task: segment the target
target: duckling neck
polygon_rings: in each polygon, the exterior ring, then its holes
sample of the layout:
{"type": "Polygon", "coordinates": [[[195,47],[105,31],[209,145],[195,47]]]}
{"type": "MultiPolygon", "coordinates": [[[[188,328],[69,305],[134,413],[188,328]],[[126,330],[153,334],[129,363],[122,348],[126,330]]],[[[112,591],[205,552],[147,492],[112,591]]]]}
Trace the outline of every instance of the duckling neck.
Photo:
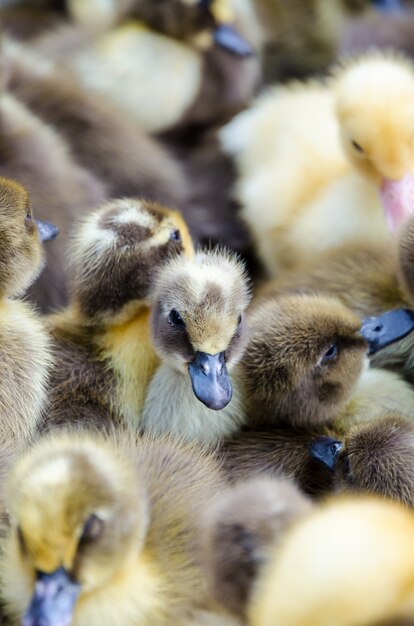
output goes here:
{"type": "Polygon", "coordinates": [[[96,339],[103,358],[108,360],[115,376],[116,386],[115,397],[112,401],[116,412],[121,413],[130,424],[136,427],[144,404],[145,395],[151,378],[155,371],[159,361],[152,344],[150,334],[150,308],[144,304],[135,314],[133,318],[115,324],[107,324],[103,331],[96,339]]]}
{"type": "Polygon", "coordinates": [[[224,409],[217,411],[209,409],[197,399],[193,392],[189,376],[176,370],[167,364],[163,363],[158,368],[150,383],[146,397],[142,418],[143,427],[157,433],[170,432],[177,436],[190,440],[199,440],[212,443],[239,430],[245,419],[245,410],[239,385],[236,377],[232,375],[233,389],[233,396],[231,401],[224,409]]]}

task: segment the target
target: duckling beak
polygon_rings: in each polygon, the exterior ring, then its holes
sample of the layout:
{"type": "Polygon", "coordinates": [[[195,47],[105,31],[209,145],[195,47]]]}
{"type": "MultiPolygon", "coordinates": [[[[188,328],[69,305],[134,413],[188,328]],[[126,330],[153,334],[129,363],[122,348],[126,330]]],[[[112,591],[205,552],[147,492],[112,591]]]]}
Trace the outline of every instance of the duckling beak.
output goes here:
{"type": "Polygon", "coordinates": [[[217,25],[214,31],[213,37],[214,39],[214,43],[229,52],[237,56],[244,57],[252,56],[254,52],[252,47],[242,35],[231,25],[222,23],[217,25]]]}
{"type": "Polygon", "coordinates": [[[189,364],[188,369],[192,385],[193,391],[198,400],[210,409],[217,410],[223,409],[230,401],[232,397],[232,385],[226,367],[224,354],[223,352],[213,355],[202,352],[197,352],[194,361],[189,364]]]}
{"type": "Polygon", "coordinates": [[[402,4],[400,0],[373,0],[373,6],[380,11],[392,13],[403,13],[403,8],[402,4]]]}
{"type": "Polygon", "coordinates": [[[325,436],[321,436],[312,443],[310,447],[310,453],[311,457],[317,459],[325,465],[332,471],[334,472],[339,453],[343,447],[343,443],[330,437],[325,436]]]}
{"type": "Polygon", "coordinates": [[[80,590],[80,585],[72,581],[67,571],[62,567],[50,574],[39,572],[38,574],[34,592],[29,606],[22,620],[22,626],[68,626],[72,622],[73,612],[80,590]]]}
{"type": "Polygon", "coordinates": [[[414,212],[414,178],[408,171],[400,180],[393,180],[384,178],[380,192],[381,201],[384,209],[388,226],[391,232],[395,232],[403,221],[414,212]]]}
{"type": "Polygon", "coordinates": [[[384,313],[386,314],[378,316],[365,318],[362,323],[361,334],[368,342],[369,346],[368,355],[374,354],[383,348],[409,335],[414,329],[414,311],[402,308],[384,313]]]}
{"type": "Polygon", "coordinates": [[[58,227],[51,223],[37,219],[35,221],[37,226],[39,237],[42,242],[53,240],[59,233],[58,227]]]}

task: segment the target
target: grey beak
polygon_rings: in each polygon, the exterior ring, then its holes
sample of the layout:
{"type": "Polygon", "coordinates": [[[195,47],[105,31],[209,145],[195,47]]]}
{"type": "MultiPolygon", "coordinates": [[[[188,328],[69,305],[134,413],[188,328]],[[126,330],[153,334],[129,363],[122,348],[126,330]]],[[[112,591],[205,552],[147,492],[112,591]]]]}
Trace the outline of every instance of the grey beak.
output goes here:
{"type": "Polygon", "coordinates": [[[72,581],[67,571],[62,567],[49,574],[39,572],[31,601],[22,621],[22,626],[68,626],[72,621],[75,606],[80,590],[80,585],[72,581]]]}
{"type": "Polygon", "coordinates": [[[224,408],[230,401],[232,397],[232,387],[226,366],[223,352],[213,355],[202,352],[197,352],[195,359],[188,367],[190,377],[194,394],[204,405],[213,410],[219,410],[224,408]]]}
{"type": "Polygon", "coordinates": [[[59,233],[58,227],[51,223],[37,219],[35,219],[38,231],[39,237],[42,242],[47,242],[45,241],[53,240],[59,233]]]}
{"type": "Polygon", "coordinates": [[[414,312],[408,309],[401,308],[390,311],[379,316],[365,318],[362,323],[361,332],[362,336],[368,341],[369,346],[368,355],[374,354],[383,348],[391,344],[396,342],[410,334],[414,329],[414,312]]]}
{"type": "Polygon", "coordinates": [[[330,437],[325,436],[321,436],[312,443],[310,447],[310,456],[318,460],[328,467],[331,471],[335,471],[336,462],[340,451],[343,447],[343,443],[330,437]]]}
{"type": "Polygon", "coordinates": [[[218,24],[214,31],[214,43],[229,52],[237,56],[244,57],[252,56],[254,53],[252,46],[247,41],[234,27],[229,24],[218,24]]]}

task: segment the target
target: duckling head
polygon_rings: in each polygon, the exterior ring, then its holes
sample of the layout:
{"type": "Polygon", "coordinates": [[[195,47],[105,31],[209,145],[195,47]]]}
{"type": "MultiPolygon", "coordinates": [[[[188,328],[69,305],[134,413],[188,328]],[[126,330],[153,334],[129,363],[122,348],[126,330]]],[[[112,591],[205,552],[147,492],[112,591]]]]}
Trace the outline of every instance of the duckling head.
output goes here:
{"type": "Polygon", "coordinates": [[[365,492],[397,500],[412,508],[414,507],[414,429],[412,424],[396,412],[392,414],[388,414],[370,423],[354,426],[350,431],[343,442],[327,437],[318,438],[311,444],[311,456],[322,462],[334,472],[336,488],[341,491],[365,492]]]}
{"type": "Polygon", "coordinates": [[[69,0],[69,9],[73,17],[82,23],[96,27],[96,23],[107,27],[121,22],[127,19],[143,22],[152,29],[167,36],[186,41],[192,43],[201,48],[208,48],[215,44],[236,55],[242,57],[251,55],[253,51],[250,45],[233,25],[235,16],[231,0],[166,0],[161,2],[152,0],[87,0],[69,0]]]}
{"type": "Polygon", "coordinates": [[[71,299],[85,319],[89,318],[92,322],[101,322],[127,319],[147,299],[153,277],[160,265],[173,256],[182,254],[191,257],[194,253],[192,241],[185,223],[179,213],[162,207],[155,203],[133,199],[119,199],[110,202],[92,212],[83,220],[72,242],[69,261],[71,282],[71,299]]]}
{"type": "Polygon", "coordinates": [[[335,298],[306,295],[288,295],[265,301],[260,304],[249,319],[250,336],[243,360],[240,366],[249,404],[250,419],[254,422],[272,424],[281,420],[300,427],[324,422],[332,418],[339,407],[348,400],[363,370],[366,359],[366,344],[359,332],[361,324],[359,319],[335,298]]]}
{"type": "Polygon", "coordinates": [[[393,232],[404,219],[414,211],[414,72],[409,62],[403,58],[391,53],[378,51],[355,59],[337,71],[334,86],[336,108],[343,145],[346,153],[354,166],[378,186],[388,225],[393,232]]]}
{"type": "Polygon", "coordinates": [[[34,219],[27,190],[17,182],[6,178],[0,178],[0,233],[1,251],[0,274],[0,291],[6,296],[21,296],[39,275],[44,265],[44,252],[41,242],[54,238],[58,232],[57,228],[51,224],[34,219]]]}
{"type": "Polygon", "coordinates": [[[209,252],[198,252],[194,259],[177,258],[168,263],[160,272],[154,285],[153,298],[152,331],[154,347],[161,358],[172,367],[190,377],[194,393],[199,400],[209,408],[217,410],[227,405],[233,395],[228,371],[240,358],[244,347],[246,334],[244,316],[250,297],[248,282],[243,264],[228,252],[216,250],[209,252]]]}
{"type": "Polygon", "coordinates": [[[72,621],[72,616],[83,595],[104,587],[131,558],[135,558],[142,547],[148,523],[147,501],[144,488],[140,486],[127,446],[114,447],[97,436],[60,434],[42,441],[19,460],[10,474],[6,487],[6,500],[12,521],[8,547],[10,563],[18,577],[21,590],[17,591],[21,612],[25,615],[22,622],[24,626],[43,624],[50,626],[65,626],[72,621]]]}

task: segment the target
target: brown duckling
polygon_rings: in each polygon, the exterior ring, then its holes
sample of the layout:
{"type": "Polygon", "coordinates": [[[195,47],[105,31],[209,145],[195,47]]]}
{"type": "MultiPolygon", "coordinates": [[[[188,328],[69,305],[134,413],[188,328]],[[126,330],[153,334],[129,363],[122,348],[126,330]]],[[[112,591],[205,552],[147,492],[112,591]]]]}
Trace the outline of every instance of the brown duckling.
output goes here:
{"type": "Polygon", "coordinates": [[[414,573],[411,555],[414,548],[414,514],[400,504],[373,497],[353,497],[332,499],[300,520],[287,532],[282,543],[277,543],[258,581],[249,610],[249,626],[273,626],[278,623],[287,626],[370,626],[409,624],[414,617],[414,573]]]}
{"type": "Polygon", "coordinates": [[[0,347],[1,351],[0,370],[0,409],[1,415],[0,444],[16,440],[27,441],[33,434],[45,408],[47,398],[49,369],[51,364],[50,343],[44,323],[35,312],[31,305],[19,299],[38,277],[44,265],[44,253],[41,241],[53,238],[58,232],[53,225],[36,220],[33,215],[29,197],[26,189],[16,182],[5,178],[0,178],[0,242],[1,252],[0,275],[0,347]]]}
{"type": "Polygon", "coordinates": [[[206,252],[198,252],[193,259],[178,257],[169,262],[158,274],[152,292],[152,336],[155,349],[161,360],[148,388],[142,418],[143,427],[158,433],[166,431],[185,438],[213,442],[240,429],[244,414],[240,385],[232,385],[229,373],[242,356],[246,341],[244,315],[250,299],[249,286],[243,264],[232,254],[220,249],[206,252]]]}
{"type": "Polygon", "coordinates": [[[308,427],[330,421],[349,401],[363,372],[367,347],[359,332],[361,324],[359,319],[336,299],[316,296],[286,295],[261,302],[252,312],[249,319],[249,342],[238,372],[244,386],[250,426],[270,427],[285,424],[296,427],[308,427]]]}
{"type": "Polygon", "coordinates": [[[93,423],[125,421],[136,427],[142,410],[146,388],[158,364],[158,360],[151,342],[149,292],[156,271],[170,256],[181,254],[192,256],[193,247],[186,225],[178,213],[144,200],[120,199],[105,204],[84,218],[73,241],[69,262],[71,300],[68,308],[48,319],[55,343],[56,362],[51,381],[51,408],[44,427],[76,421],[93,423]]]}
{"type": "Polygon", "coordinates": [[[1,596],[12,625],[46,623],[52,626],[71,624],[75,626],[112,625],[134,626],[183,624],[197,613],[212,604],[199,558],[202,536],[202,511],[223,487],[223,481],[215,460],[199,447],[186,446],[167,438],[152,439],[119,432],[115,436],[77,431],[46,437],[19,459],[11,471],[6,484],[6,502],[13,522],[1,556],[1,596]]]}
{"type": "Polygon", "coordinates": [[[286,480],[261,477],[241,483],[224,491],[217,500],[205,513],[202,557],[208,574],[210,588],[215,598],[233,614],[240,618],[245,618],[245,612],[254,583],[261,569],[267,561],[270,547],[283,539],[283,535],[292,523],[311,510],[311,503],[294,484],[286,480]]]}
{"type": "Polygon", "coordinates": [[[347,434],[343,441],[327,436],[316,439],[310,447],[312,456],[326,465],[334,474],[335,487],[340,491],[363,492],[397,500],[414,509],[414,432],[413,423],[404,418],[398,413],[384,413],[383,417],[371,423],[353,426],[347,434]]]}
{"type": "Polygon", "coordinates": [[[76,163],[62,137],[10,94],[5,92],[0,95],[0,175],[15,179],[27,187],[30,193],[33,207],[37,216],[56,225],[60,231],[59,240],[49,244],[46,251],[47,259],[46,267],[33,290],[33,298],[43,311],[49,310],[65,304],[67,297],[67,288],[64,268],[63,251],[68,233],[74,219],[91,207],[102,202],[106,194],[103,183],[76,163]]]}
{"type": "Polygon", "coordinates": [[[161,3],[145,0],[118,3],[110,2],[105,4],[91,0],[87,3],[74,1],[70,4],[79,24],[87,29],[86,34],[79,26],[47,36],[37,43],[37,48],[69,69],[84,87],[134,118],[145,131],[159,132],[202,124],[209,124],[231,115],[242,108],[252,98],[259,76],[259,64],[250,45],[237,30],[235,13],[229,0],[171,0],[161,3]],[[159,98],[160,90],[168,94],[169,98],[159,98]],[[90,30],[95,33],[91,41],[90,30]]]}
{"type": "Polygon", "coordinates": [[[7,89],[48,125],[56,129],[69,145],[76,160],[84,167],[105,183],[106,191],[110,197],[136,196],[159,202],[172,207],[182,207],[186,196],[186,180],[178,164],[157,141],[146,136],[133,120],[129,119],[84,90],[64,72],[55,70],[30,48],[19,45],[6,38],[2,46],[2,59],[7,75],[7,89]]]}

